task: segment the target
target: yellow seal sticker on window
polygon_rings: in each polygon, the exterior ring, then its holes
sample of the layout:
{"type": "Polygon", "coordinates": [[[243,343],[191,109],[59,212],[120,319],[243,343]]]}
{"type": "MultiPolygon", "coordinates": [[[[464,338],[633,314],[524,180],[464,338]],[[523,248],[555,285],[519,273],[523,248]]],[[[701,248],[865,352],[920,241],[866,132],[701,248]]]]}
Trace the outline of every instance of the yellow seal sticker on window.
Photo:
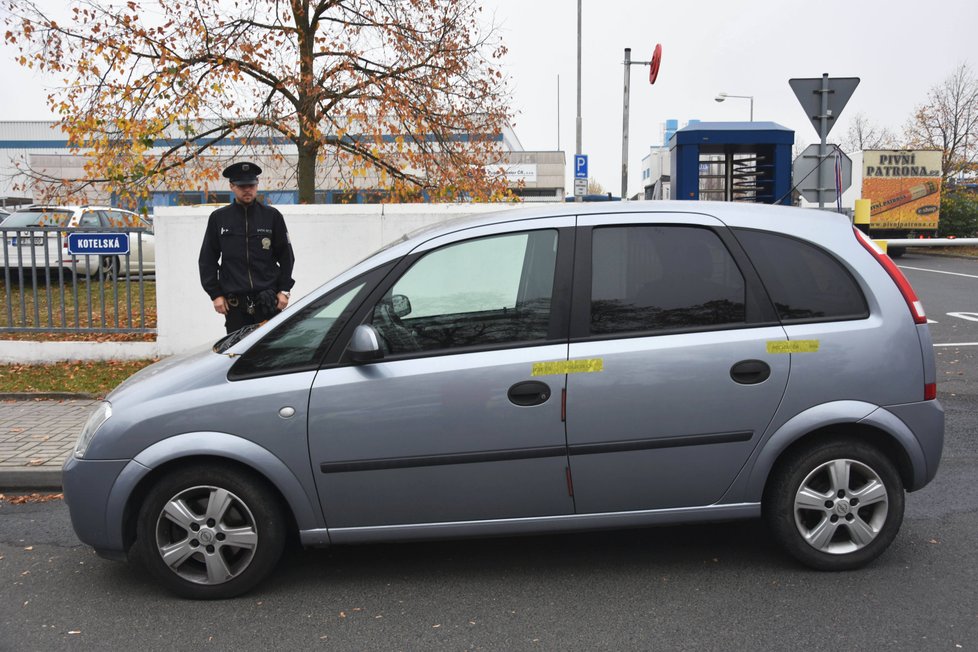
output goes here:
{"type": "Polygon", "coordinates": [[[819,340],[796,340],[794,341],[767,341],[767,352],[772,354],[791,353],[806,353],[817,352],[819,349],[819,340]]]}
{"type": "Polygon", "coordinates": [[[545,362],[533,363],[531,376],[561,375],[565,374],[597,372],[603,371],[603,359],[588,359],[545,362]]]}

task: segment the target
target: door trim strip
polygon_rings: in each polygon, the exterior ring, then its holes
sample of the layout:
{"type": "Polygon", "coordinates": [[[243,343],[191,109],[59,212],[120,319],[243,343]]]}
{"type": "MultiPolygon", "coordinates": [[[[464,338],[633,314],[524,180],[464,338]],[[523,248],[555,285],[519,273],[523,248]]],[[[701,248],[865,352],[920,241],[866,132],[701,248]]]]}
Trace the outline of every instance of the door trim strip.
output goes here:
{"type": "Polygon", "coordinates": [[[564,457],[569,451],[570,455],[586,455],[728,443],[749,441],[753,435],[751,431],[656,438],[563,446],[550,446],[465,453],[370,459],[330,462],[322,462],[319,469],[323,473],[337,473],[411,468],[533,459],[552,457],[564,457]]]}

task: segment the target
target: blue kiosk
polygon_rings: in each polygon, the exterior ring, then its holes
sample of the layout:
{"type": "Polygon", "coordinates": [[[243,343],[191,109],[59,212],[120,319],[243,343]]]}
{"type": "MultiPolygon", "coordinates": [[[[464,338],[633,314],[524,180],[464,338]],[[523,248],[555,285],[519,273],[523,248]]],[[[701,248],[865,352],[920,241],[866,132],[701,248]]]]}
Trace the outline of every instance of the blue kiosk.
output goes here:
{"type": "Polygon", "coordinates": [[[772,122],[697,122],[675,132],[669,142],[671,159],[672,197],[676,200],[707,200],[791,204],[793,131],[772,122]]]}

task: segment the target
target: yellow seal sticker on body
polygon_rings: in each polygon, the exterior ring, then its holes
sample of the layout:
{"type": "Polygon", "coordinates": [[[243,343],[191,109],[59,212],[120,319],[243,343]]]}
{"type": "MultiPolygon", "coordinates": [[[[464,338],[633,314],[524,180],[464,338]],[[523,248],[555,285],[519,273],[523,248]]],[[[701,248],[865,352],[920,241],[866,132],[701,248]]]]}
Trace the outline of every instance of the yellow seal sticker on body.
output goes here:
{"type": "Polygon", "coordinates": [[[563,361],[541,362],[533,364],[531,376],[559,375],[575,373],[581,373],[598,372],[603,371],[603,359],[587,359],[563,361]]]}
{"type": "Polygon", "coordinates": [[[819,349],[819,340],[796,340],[792,341],[767,341],[767,352],[772,354],[787,353],[806,353],[817,352],[819,349]]]}

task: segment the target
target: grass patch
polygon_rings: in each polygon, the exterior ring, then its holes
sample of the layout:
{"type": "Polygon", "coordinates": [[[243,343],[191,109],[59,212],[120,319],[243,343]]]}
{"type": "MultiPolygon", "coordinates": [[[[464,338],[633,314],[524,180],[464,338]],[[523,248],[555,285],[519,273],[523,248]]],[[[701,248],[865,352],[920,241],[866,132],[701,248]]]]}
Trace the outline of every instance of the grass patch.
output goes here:
{"type": "Polygon", "coordinates": [[[132,374],[155,361],[151,360],[138,360],[136,361],[76,361],[47,364],[16,364],[0,365],[0,393],[80,393],[103,397],[132,374]]]}
{"type": "Polygon", "coordinates": [[[157,328],[156,292],[155,281],[143,281],[141,298],[138,280],[117,279],[101,282],[78,278],[73,282],[67,279],[63,288],[54,279],[49,285],[39,278],[36,285],[28,278],[22,285],[15,283],[7,284],[0,278],[0,339],[39,341],[155,341],[155,333],[112,333],[105,330],[111,328],[157,328]],[[12,327],[40,329],[27,332],[3,332],[4,328],[12,327]],[[64,332],[66,328],[81,329],[81,332],[64,332]]]}

